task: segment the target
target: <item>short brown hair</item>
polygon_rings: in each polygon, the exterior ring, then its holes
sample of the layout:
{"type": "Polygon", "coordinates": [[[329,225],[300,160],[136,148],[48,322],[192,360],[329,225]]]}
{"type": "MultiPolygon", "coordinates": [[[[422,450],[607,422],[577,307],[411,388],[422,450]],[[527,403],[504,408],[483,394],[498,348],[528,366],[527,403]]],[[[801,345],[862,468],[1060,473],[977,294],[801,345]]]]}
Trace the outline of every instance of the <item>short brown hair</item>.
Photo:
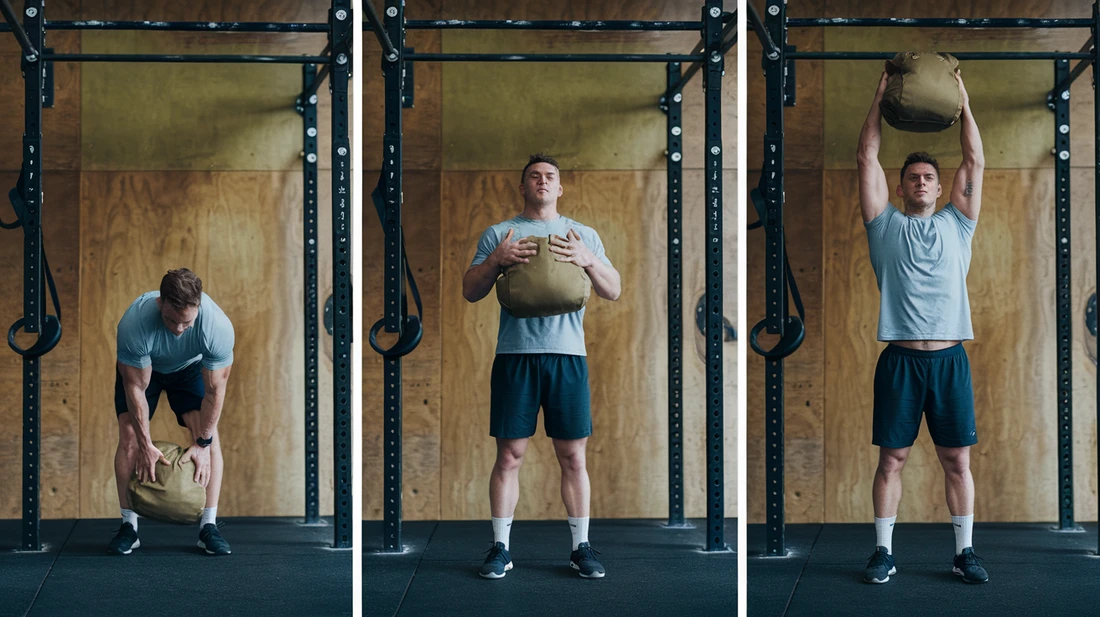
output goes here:
{"type": "Polygon", "coordinates": [[[527,170],[533,165],[539,163],[546,163],[550,164],[556,168],[560,174],[560,167],[554,158],[544,153],[541,152],[530,155],[527,165],[525,166],[521,175],[521,184],[525,179],[527,170]]]}
{"type": "Polygon", "coordinates": [[[160,286],[160,297],[177,311],[181,311],[189,307],[197,307],[201,305],[202,287],[202,282],[197,275],[187,268],[181,268],[168,271],[162,279],[160,286]]]}
{"type": "Polygon", "coordinates": [[[904,164],[901,170],[900,179],[904,181],[906,170],[908,166],[917,163],[926,163],[932,165],[936,172],[937,178],[940,178],[940,169],[937,160],[926,152],[913,152],[906,157],[904,164]]]}

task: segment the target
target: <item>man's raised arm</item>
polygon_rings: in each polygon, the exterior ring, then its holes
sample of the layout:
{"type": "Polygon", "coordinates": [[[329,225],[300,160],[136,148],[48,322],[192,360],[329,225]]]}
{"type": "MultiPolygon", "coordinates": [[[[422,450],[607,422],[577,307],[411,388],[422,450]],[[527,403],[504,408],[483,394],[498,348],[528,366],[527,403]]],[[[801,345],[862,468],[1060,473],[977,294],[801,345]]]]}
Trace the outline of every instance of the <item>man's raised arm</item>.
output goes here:
{"type": "Polygon", "coordinates": [[[881,119],[880,104],[887,82],[887,73],[883,71],[881,79],[870,110],[861,131],[857,151],[857,163],[859,174],[859,196],[862,215],[865,222],[870,222],[885,210],[888,203],[888,187],[884,171],[878,158],[881,144],[881,119]]]}

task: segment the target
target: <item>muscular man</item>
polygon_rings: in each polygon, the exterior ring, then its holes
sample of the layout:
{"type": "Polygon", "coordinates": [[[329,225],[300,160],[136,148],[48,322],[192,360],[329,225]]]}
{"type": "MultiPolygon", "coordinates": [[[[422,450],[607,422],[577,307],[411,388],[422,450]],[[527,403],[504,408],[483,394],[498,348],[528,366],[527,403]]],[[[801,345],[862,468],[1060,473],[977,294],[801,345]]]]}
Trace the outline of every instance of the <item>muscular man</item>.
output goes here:
{"type": "Polygon", "coordinates": [[[188,429],[193,442],[180,460],[192,460],[196,468],[194,480],[206,489],[206,501],[200,524],[198,546],[211,555],[229,555],[231,550],[216,526],[216,513],[223,472],[223,460],[217,426],[221,413],[233,358],[234,330],[228,317],[202,290],[202,281],[189,269],[169,270],[162,279],[159,290],[143,294],[130,305],[118,324],[115,405],[119,429],[119,441],[115,456],[115,476],[123,521],[107,552],[124,555],[139,547],[137,514],[130,508],[126,486],[134,475],[141,481],[155,480],[159,464],[168,464],[163,455],[153,444],[150,434],[150,421],[157,407],[161,392],[165,392],[179,425],[188,429]]]}
{"type": "Polygon", "coordinates": [[[857,155],[860,205],[868,237],[870,257],[881,295],[878,340],[890,342],[879,358],[874,377],[873,443],[879,447],[879,461],[874,481],[873,494],[877,547],[867,566],[864,581],[883,584],[896,572],[891,537],[902,492],[901,474],[924,413],[945,477],[946,496],[956,538],[953,572],[968,583],[984,583],[989,579],[972,547],[974,488],[969,465],[970,446],[977,442],[970,366],[961,341],[974,339],[966,282],[971,256],[971,242],[979,216],[984,158],[981,140],[962,79],[958,76],[963,102],[961,125],[962,163],[955,175],[949,204],[936,212],[936,203],[942,192],[938,163],[927,152],[911,153],[905,160],[895,192],[905,210],[898,210],[888,202],[888,183],[878,158],[881,139],[880,103],[888,78],[884,72],[861,134],[857,155]]]}
{"type": "MultiPolygon", "coordinates": [[[[530,436],[534,435],[540,405],[543,410],[546,435],[551,438],[561,469],[561,493],[566,509],[573,542],[569,565],[585,578],[602,578],[605,572],[588,540],[590,488],[585,455],[586,441],[592,430],[582,309],[570,314],[520,319],[501,309],[496,355],[492,370],[490,435],[497,439],[497,456],[489,484],[494,543],[479,574],[484,578],[499,579],[511,568],[509,533],[519,495],[518,475],[530,436]]],[[[620,276],[604,253],[604,247],[596,231],[557,213],[557,199],[563,194],[559,167],[552,157],[536,153],[524,168],[519,189],[525,205],[522,214],[488,228],[481,236],[472,264],[463,277],[463,294],[468,302],[477,302],[489,293],[504,267],[528,262],[537,247],[527,237],[548,237],[556,260],[584,268],[598,297],[616,301],[621,292],[620,276]]]]}

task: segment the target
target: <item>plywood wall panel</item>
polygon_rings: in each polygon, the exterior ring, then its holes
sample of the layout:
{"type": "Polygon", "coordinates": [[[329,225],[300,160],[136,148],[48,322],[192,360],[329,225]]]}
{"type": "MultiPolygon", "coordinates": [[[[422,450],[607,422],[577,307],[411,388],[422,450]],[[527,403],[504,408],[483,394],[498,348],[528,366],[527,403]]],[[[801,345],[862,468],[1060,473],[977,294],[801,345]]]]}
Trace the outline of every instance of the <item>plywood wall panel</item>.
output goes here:
{"type": "MultiPolygon", "coordinates": [[[[825,486],[824,470],[825,378],[822,362],[825,357],[824,346],[822,267],[822,212],[820,172],[794,171],[787,174],[786,236],[788,256],[806,312],[806,337],[800,349],[785,361],[785,419],[786,513],[788,523],[821,521],[825,486]]],[[[765,509],[765,439],[766,433],[764,395],[765,361],[750,349],[748,353],[747,382],[747,496],[750,521],[762,521],[765,509]]],[[[747,324],[750,328],[765,316],[765,232],[760,229],[747,232],[743,237],[747,243],[747,265],[746,300],[748,309],[747,324]]],[[[759,342],[769,348],[774,345],[775,336],[762,335],[759,342]]],[[[796,313],[792,302],[791,313],[796,313]]]]}
{"type": "MultiPolygon", "coordinates": [[[[416,349],[402,360],[403,391],[402,430],[402,516],[407,520],[438,520],[440,513],[440,409],[442,401],[441,380],[441,259],[441,209],[439,173],[415,171],[405,174],[405,198],[403,217],[407,252],[424,307],[422,318],[424,325],[423,339],[416,349]]],[[[384,362],[369,345],[364,345],[363,431],[364,439],[363,480],[364,519],[382,519],[384,467],[383,459],[384,419],[384,362]]],[[[383,314],[384,234],[373,211],[368,210],[363,236],[364,272],[364,328],[366,332],[383,314]]],[[[393,334],[380,333],[379,344],[390,347],[396,338],[393,334]]],[[[409,312],[415,315],[416,308],[409,295],[409,312]]]]}
{"type": "MultiPolygon", "coordinates": [[[[117,506],[111,462],[118,433],[112,401],[115,331],[119,317],[135,296],[157,287],[165,269],[187,265],[204,279],[204,288],[233,321],[236,337],[234,368],[220,425],[227,466],[221,504],[225,515],[292,515],[304,512],[304,419],[301,222],[301,188],[298,174],[160,173],[84,173],[82,192],[83,244],[85,255],[81,279],[84,308],[81,375],[84,410],[81,419],[81,517],[111,516],[117,506]],[[138,234],[134,230],[154,230],[158,233],[138,234]]],[[[153,437],[185,441],[188,435],[178,428],[164,400],[153,422],[153,437]]],[[[322,456],[322,507],[331,511],[331,456],[322,456]]],[[[322,377],[320,426],[331,427],[330,378],[322,377]]],[[[332,262],[322,257],[321,288],[330,287],[326,265],[332,262]]],[[[327,174],[321,177],[320,203],[327,203],[327,174]]],[[[331,442],[322,428],[322,452],[331,452],[331,442]]],[[[320,374],[331,373],[331,364],[322,360],[320,374]]]]}
{"type": "MultiPolygon", "coordinates": [[[[443,168],[449,170],[504,170],[523,166],[529,154],[539,151],[552,152],[565,168],[584,170],[664,169],[667,123],[656,103],[668,84],[663,64],[639,63],[608,64],[604,63],[448,63],[443,70],[443,168]]],[[[446,32],[442,35],[444,53],[656,53],[678,48],[688,52],[698,39],[694,34],[655,34],[643,40],[623,33],[590,33],[587,37],[561,32],[446,32]]],[[[685,118],[685,131],[701,130],[701,120],[688,124],[690,116],[685,118]]]]}
{"type": "MultiPolygon", "coordinates": [[[[45,170],[79,170],[81,97],[81,68],[73,63],[56,63],[54,67],[54,106],[43,110],[43,164],[45,170]]],[[[17,171],[21,168],[23,151],[25,83],[21,76],[21,57],[12,35],[0,38],[5,43],[11,43],[11,48],[0,48],[0,75],[5,76],[4,85],[0,89],[0,155],[0,169],[17,171]]],[[[76,53],[80,51],[79,34],[66,32],[50,32],[46,43],[58,53],[76,53]]],[[[3,190],[4,195],[14,184],[3,190]]]]}
{"type": "MultiPolygon", "coordinates": [[[[667,348],[665,296],[666,275],[664,174],[632,172],[564,172],[565,195],[559,203],[559,211],[597,229],[623,280],[623,297],[615,304],[595,298],[586,311],[586,331],[592,392],[594,432],[587,449],[593,487],[592,516],[667,517],[667,348]]],[[[455,231],[444,237],[443,292],[443,518],[488,518],[487,486],[496,448],[488,434],[489,374],[495,347],[499,308],[492,296],[470,306],[461,296],[461,278],[473,255],[476,240],[487,226],[514,216],[521,208],[514,173],[444,172],[443,226],[455,231]]],[[[699,388],[703,363],[694,355],[694,296],[685,305],[685,368],[685,500],[689,515],[700,516],[705,504],[702,487],[704,438],[701,419],[703,405],[699,388]]],[[[541,426],[530,444],[521,477],[521,495],[517,518],[564,518],[559,492],[560,470],[541,426]]],[[[685,173],[685,232],[685,251],[697,251],[702,222],[701,175],[685,173]]],[[[727,474],[735,478],[735,413],[727,413],[727,474]]],[[[701,264],[688,264],[685,254],[685,293],[695,294],[701,286],[701,264]]],[[[735,258],[735,222],[728,216],[728,259],[735,258]]],[[[727,376],[736,374],[732,351],[726,357],[727,376]]],[[[731,323],[734,319],[735,296],[726,295],[731,323]]],[[[726,492],[727,512],[736,512],[736,499],[726,492]]],[[[727,378],[726,402],[734,400],[735,390],[727,378]]],[[[727,276],[726,289],[735,288],[736,281],[727,276]]]]}
{"type": "MultiPolygon", "coordinates": [[[[43,244],[57,288],[61,305],[62,337],[57,347],[41,359],[41,505],[43,518],[70,518],[77,516],[79,505],[79,474],[73,469],[72,462],[81,445],[79,426],[81,412],[80,363],[81,314],[78,281],[80,259],[79,240],[80,218],[78,173],[56,172],[46,176],[44,191],[47,197],[42,211],[43,244]]],[[[0,428],[0,469],[9,480],[0,485],[0,518],[20,517],[23,428],[23,359],[6,349],[0,357],[0,428]]],[[[23,316],[23,234],[21,229],[0,231],[0,279],[7,290],[0,300],[0,318],[5,329],[23,316]]],[[[0,186],[15,186],[18,174],[12,172],[0,173],[0,186]]],[[[22,333],[15,339],[24,348],[30,347],[37,335],[22,333]]],[[[3,221],[10,222],[13,218],[5,194],[3,221]]],[[[55,314],[55,308],[50,300],[47,313],[55,314]]]]}
{"type": "MultiPolygon", "coordinates": [[[[968,282],[976,339],[966,345],[973,369],[979,442],[972,450],[972,470],[976,481],[976,515],[985,520],[1016,521],[1053,520],[1056,516],[1056,434],[1054,318],[1054,235],[1050,209],[1033,205],[1053,202],[1053,174],[1047,171],[987,170],[982,214],[974,241],[974,252],[968,282]]],[[[828,172],[825,177],[826,246],[827,386],[828,413],[826,419],[827,520],[850,522],[869,520],[872,511],[870,487],[878,451],[870,445],[873,365],[882,344],[875,342],[878,306],[877,292],[866,254],[866,239],[859,219],[855,172],[828,172]]],[[[942,492],[942,473],[924,429],[905,471],[906,490],[899,517],[908,520],[945,520],[948,515],[942,492]]]]}

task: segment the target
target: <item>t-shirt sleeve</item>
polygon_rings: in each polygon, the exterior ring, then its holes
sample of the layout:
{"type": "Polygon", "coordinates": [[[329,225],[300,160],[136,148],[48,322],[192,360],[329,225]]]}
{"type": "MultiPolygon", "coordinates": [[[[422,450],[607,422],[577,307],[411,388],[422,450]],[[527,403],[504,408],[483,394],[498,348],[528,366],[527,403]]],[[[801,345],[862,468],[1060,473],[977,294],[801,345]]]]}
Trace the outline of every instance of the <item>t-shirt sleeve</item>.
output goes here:
{"type": "Polygon", "coordinates": [[[881,236],[885,231],[888,225],[889,220],[898,212],[892,205],[888,203],[885,209],[873,219],[864,223],[869,236],[881,236]]]}
{"type": "Polygon", "coordinates": [[[960,232],[967,241],[971,240],[976,229],[977,222],[967,217],[950,202],[945,208],[953,217],[957,222],[959,226],[960,232]]]}
{"type": "Polygon", "coordinates": [[[235,333],[231,321],[222,312],[218,311],[210,327],[204,329],[202,353],[202,363],[204,368],[212,371],[230,366],[233,362],[233,350],[235,342],[235,333]]]}
{"type": "Polygon", "coordinates": [[[151,361],[148,337],[143,329],[138,314],[131,310],[127,310],[118,324],[116,337],[118,362],[128,366],[143,369],[151,365],[151,361]]]}
{"type": "Polygon", "coordinates": [[[470,266],[472,268],[477,266],[484,262],[488,257],[497,247],[499,243],[499,239],[496,232],[493,227],[488,227],[482,234],[478,242],[475,255],[470,266]]]}

